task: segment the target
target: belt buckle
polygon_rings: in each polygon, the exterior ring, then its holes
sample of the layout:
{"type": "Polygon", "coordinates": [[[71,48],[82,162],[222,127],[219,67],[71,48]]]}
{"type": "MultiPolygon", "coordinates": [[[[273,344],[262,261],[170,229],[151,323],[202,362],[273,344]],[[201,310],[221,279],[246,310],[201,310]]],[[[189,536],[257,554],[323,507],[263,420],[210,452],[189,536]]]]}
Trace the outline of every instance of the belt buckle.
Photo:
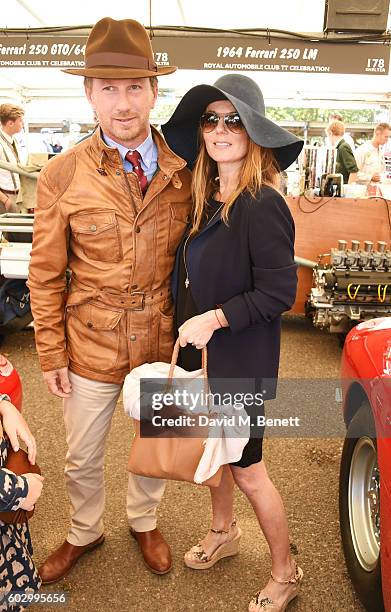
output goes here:
{"type": "Polygon", "coordinates": [[[145,293],[143,292],[133,292],[129,295],[133,296],[140,295],[142,296],[141,305],[141,307],[137,307],[131,309],[135,311],[140,311],[144,310],[145,302],[145,293]]]}

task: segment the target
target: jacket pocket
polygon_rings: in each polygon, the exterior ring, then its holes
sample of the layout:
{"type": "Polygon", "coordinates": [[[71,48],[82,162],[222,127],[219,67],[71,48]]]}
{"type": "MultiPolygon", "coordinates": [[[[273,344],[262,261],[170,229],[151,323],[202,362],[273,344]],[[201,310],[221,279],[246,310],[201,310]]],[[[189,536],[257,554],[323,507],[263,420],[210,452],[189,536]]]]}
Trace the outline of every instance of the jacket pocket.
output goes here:
{"type": "Polygon", "coordinates": [[[164,303],[164,309],[158,309],[158,361],[169,363],[171,359],[174,343],[174,306],[170,303],[167,309],[164,303]]]}
{"type": "Polygon", "coordinates": [[[92,211],[76,214],[70,217],[70,224],[72,232],[72,238],[80,247],[86,256],[93,260],[105,262],[119,262],[122,258],[122,247],[120,233],[117,218],[114,211],[92,211]]]}
{"type": "Polygon", "coordinates": [[[119,310],[112,309],[91,302],[67,307],[66,329],[68,353],[71,361],[88,369],[99,372],[107,372],[114,369],[119,358],[120,336],[120,322],[123,312],[119,310]]]}
{"type": "Polygon", "coordinates": [[[167,253],[170,255],[175,255],[178,247],[188,224],[191,218],[188,212],[188,202],[179,202],[175,204],[169,204],[169,213],[170,211],[168,234],[167,253]]]}

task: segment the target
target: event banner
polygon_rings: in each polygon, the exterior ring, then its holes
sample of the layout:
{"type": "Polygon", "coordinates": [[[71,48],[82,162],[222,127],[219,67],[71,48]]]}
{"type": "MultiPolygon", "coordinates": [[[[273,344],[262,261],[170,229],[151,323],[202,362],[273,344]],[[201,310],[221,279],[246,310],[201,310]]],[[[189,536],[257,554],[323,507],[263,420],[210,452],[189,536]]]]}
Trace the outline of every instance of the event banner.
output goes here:
{"type": "MultiPolygon", "coordinates": [[[[181,35],[165,36],[157,35],[152,38],[155,60],[159,66],[173,65],[183,69],[214,70],[326,73],[369,74],[388,75],[390,48],[386,45],[378,43],[339,43],[303,41],[298,39],[270,38],[251,36],[188,36],[181,35]]],[[[0,37],[0,67],[11,67],[84,68],[84,56],[86,37],[61,35],[57,36],[9,36],[2,33],[0,37]]]]}

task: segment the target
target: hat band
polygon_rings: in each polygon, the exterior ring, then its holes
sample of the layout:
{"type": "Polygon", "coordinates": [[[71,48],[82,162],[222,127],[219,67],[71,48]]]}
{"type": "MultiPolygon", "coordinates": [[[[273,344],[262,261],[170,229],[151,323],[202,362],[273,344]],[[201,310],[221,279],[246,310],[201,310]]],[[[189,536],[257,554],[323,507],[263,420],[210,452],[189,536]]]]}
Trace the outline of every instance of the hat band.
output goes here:
{"type": "Polygon", "coordinates": [[[157,65],[154,61],[144,57],[136,55],[113,52],[103,52],[101,53],[97,53],[86,56],[86,68],[91,68],[101,66],[112,66],[142,69],[147,69],[157,71],[157,65]]]}

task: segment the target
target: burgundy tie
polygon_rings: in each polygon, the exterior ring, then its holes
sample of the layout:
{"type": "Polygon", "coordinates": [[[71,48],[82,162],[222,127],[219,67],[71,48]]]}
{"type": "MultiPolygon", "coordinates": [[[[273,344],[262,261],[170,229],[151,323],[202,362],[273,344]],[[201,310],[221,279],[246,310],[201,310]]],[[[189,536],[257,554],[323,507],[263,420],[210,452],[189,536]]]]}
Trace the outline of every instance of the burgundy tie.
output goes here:
{"type": "Polygon", "coordinates": [[[137,176],[140,186],[142,194],[144,195],[147,189],[148,185],[148,181],[146,176],[141,166],[141,154],[136,150],[131,153],[129,150],[126,154],[124,158],[128,161],[133,165],[133,170],[137,176]]]}

